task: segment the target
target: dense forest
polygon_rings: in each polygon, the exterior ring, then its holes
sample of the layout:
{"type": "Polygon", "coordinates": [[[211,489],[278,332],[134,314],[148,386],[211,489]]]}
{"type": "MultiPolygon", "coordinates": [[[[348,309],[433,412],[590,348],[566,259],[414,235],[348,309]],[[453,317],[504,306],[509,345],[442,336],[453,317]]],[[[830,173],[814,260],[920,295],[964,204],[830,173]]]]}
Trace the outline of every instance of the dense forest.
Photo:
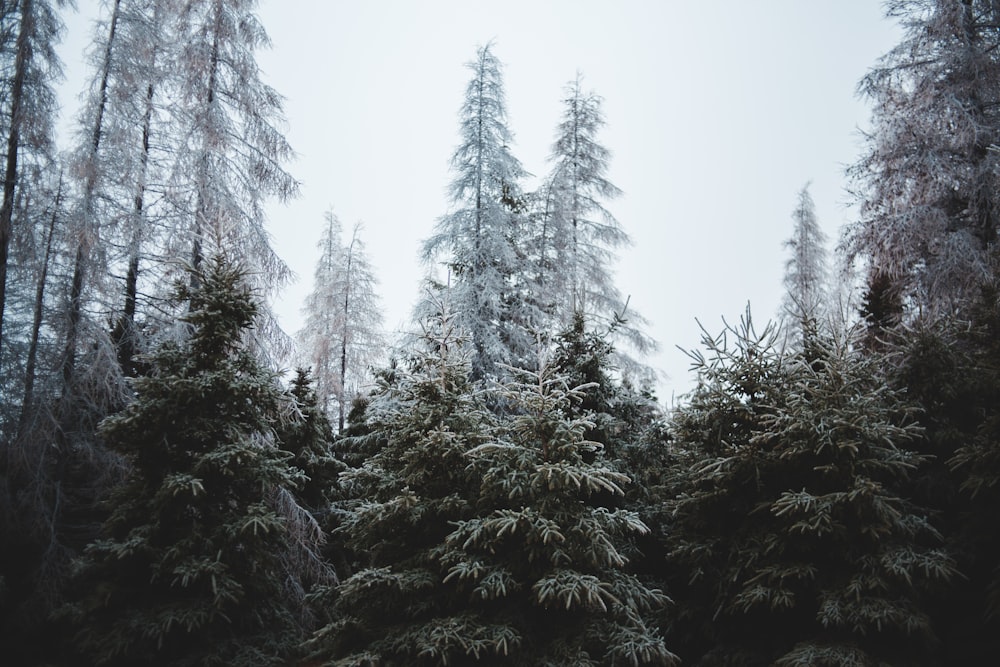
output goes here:
{"type": "Polygon", "coordinates": [[[603,100],[577,76],[566,85],[546,175],[531,192],[510,143],[502,64],[490,43],[475,50],[459,118],[447,209],[417,252],[427,263],[409,336],[396,339],[384,329],[377,278],[359,226],[345,230],[332,210],[326,218],[302,332],[284,333],[269,304],[291,273],[271,246],[264,204],[296,196],[280,94],[262,81],[255,54],[268,41],[253,0],[108,1],[89,64],[90,80],[71,146],[56,146],[53,130],[64,0],[0,0],[0,125],[5,151],[0,228],[0,663],[33,667],[231,665],[383,666],[440,665],[941,666],[991,664],[1000,652],[1000,142],[1000,4],[989,0],[889,0],[885,12],[902,26],[901,39],[859,82],[873,115],[862,153],[844,176],[858,211],[830,254],[807,185],[790,208],[784,306],[774,322],[755,321],[750,309],[689,352],[698,383],[668,411],[659,404],[645,355],[656,346],[639,311],[613,282],[614,258],[630,237],[607,206],[623,193],[609,179],[610,149],[602,144],[603,100]]]}

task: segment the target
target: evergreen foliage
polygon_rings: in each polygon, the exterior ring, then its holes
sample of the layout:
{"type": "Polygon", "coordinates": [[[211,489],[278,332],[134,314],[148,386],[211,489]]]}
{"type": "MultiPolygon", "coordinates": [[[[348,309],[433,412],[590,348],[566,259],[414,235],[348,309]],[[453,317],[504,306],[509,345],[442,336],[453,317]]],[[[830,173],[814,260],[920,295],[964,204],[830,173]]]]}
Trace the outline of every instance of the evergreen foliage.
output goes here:
{"type": "Polygon", "coordinates": [[[926,511],[900,493],[924,458],[908,449],[920,435],[910,405],[877,378],[878,359],[863,357],[836,340],[816,340],[812,347],[822,357],[784,356],[776,350],[773,328],[756,333],[749,316],[717,338],[703,338],[708,354],[694,353],[700,384],[672,421],[674,446],[678,451],[673,492],[667,502],[671,512],[669,564],[678,611],[675,628],[693,657],[713,665],[840,665],[935,664],[935,634],[924,600],[927,592],[955,577],[955,567],[926,511]]]}
{"type": "Polygon", "coordinates": [[[931,608],[944,644],[944,662],[954,664],[973,662],[1000,649],[997,630],[1000,601],[1000,570],[995,554],[1000,553],[1000,532],[996,531],[995,512],[1000,475],[996,452],[998,413],[1000,402],[1000,349],[996,343],[1000,334],[1000,303],[995,280],[983,285],[978,296],[969,304],[969,322],[950,318],[916,323],[886,341],[897,360],[892,379],[922,407],[921,422],[926,431],[925,452],[934,458],[915,480],[910,494],[935,509],[952,552],[964,576],[936,598],[931,608]]]}
{"type": "Polygon", "coordinates": [[[127,480],[107,500],[112,512],[102,529],[102,538],[89,546],[79,564],[74,601],[61,612],[72,622],[77,649],[96,665],[132,665],[139,661],[155,665],[280,665],[295,645],[299,630],[285,587],[288,540],[287,520],[276,509],[280,494],[301,484],[302,473],[288,464],[293,455],[278,448],[273,430],[281,398],[273,377],[246,348],[245,336],[258,309],[240,268],[212,258],[198,277],[199,289],[179,288],[178,297],[190,305],[184,321],[191,329],[185,341],[164,343],[150,358],[151,375],[135,380],[136,402],[101,425],[101,433],[109,448],[125,457],[131,467],[127,480]]]}
{"type": "Polygon", "coordinates": [[[444,581],[446,571],[436,552],[455,522],[471,517],[478,486],[467,470],[466,452],[490,440],[494,421],[470,383],[470,366],[464,341],[447,315],[426,325],[422,345],[405,368],[398,369],[391,382],[384,384],[384,393],[374,396],[369,422],[379,444],[378,450],[358,467],[345,472],[340,479],[347,500],[337,504],[342,523],[337,536],[357,558],[356,571],[331,590],[316,596],[316,605],[326,607],[329,621],[308,643],[310,652],[336,666],[441,664],[433,655],[436,640],[452,630],[438,621],[465,603],[456,596],[454,586],[444,581]]]}
{"type": "Polygon", "coordinates": [[[587,386],[569,388],[565,378],[543,360],[537,372],[519,371],[520,380],[507,383],[502,393],[515,414],[503,424],[501,438],[469,452],[482,478],[478,517],[460,522],[441,548],[441,559],[448,567],[447,581],[454,581],[467,600],[465,613],[448,622],[463,632],[437,650],[442,657],[469,644],[488,654],[510,656],[503,664],[556,665],[674,664],[676,660],[649,616],[668,601],[661,591],[644,585],[626,569],[628,540],[649,530],[634,512],[608,506],[600,500],[606,496],[622,496],[629,477],[613,470],[600,458],[601,443],[585,440],[584,433],[594,425],[583,419],[563,416],[573,402],[580,401],[587,386]]]}

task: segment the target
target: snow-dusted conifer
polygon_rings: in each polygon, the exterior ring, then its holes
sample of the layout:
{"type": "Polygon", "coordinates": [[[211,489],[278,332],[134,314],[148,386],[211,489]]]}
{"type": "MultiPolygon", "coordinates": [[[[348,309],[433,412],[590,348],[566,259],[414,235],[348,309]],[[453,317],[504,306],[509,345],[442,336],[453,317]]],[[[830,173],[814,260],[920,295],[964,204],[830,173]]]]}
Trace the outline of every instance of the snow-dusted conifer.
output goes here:
{"type": "Polygon", "coordinates": [[[828,319],[833,313],[827,313],[828,279],[827,254],[825,246],[826,237],[817,220],[814,203],[806,185],[798,194],[798,204],[793,212],[793,234],[785,243],[791,255],[786,264],[784,279],[785,297],[782,309],[782,319],[785,326],[797,332],[797,344],[801,348],[806,338],[827,329],[828,319]]]}
{"type": "Polygon", "coordinates": [[[695,353],[700,384],[673,420],[674,480],[667,494],[670,577],[677,613],[673,628],[693,661],[739,665],[940,664],[932,653],[937,641],[925,601],[927,593],[955,576],[955,567],[925,509],[909,501],[904,492],[910,476],[924,459],[908,448],[920,437],[911,406],[879,379],[880,359],[863,356],[842,341],[816,338],[810,355],[781,355],[772,326],[757,334],[748,317],[716,338],[705,335],[706,353],[695,353]]]}
{"type": "Polygon", "coordinates": [[[332,212],[327,214],[325,227],[319,245],[321,253],[314,276],[313,290],[307,298],[304,310],[306,315],[305,326],[299,334],[300,345],[316,379],[318,400],[323,409],[336,416],[338,432],[342,432],[351,403],[363,390],[370,379],[370,367],[378,361],[383,351],[383,317],[376,289],[377,281],[360,236],[361,224],[355,225],[349,243],[342,242],[340,222],[332,212]]]}
{"type": "Polygon", "coordinates": [[[288,464],[291,454],[277,448],[274,430],[281,398],[274,378],[246,347],[242,333],[252,326],[257,306],[243,271],[216,257],[204,262],[197,290],[182,288],[177,295],[191,305],[183,319],[191,328],[188,340],[164,343],[150,358],[151,373],[135,381],[136,402],[101,425],[106,445],[132,463],[127,480],[113,492],[102,538],[90,545],[80,563],[74,599],[61,613],[74,624],[77,649],[98,665],[127,665],[139,662],[152,665],[202,664],[285,665],[299,635],[285,580],[299,573],[288,572],[290,519],[282,510],[284,495],[302,481],[302,473],[288,464]]]}
{"type": "MultiPolygon", "coordinates": [[[[177,140],[170,183],[173,201],[180,211],[171,242],[172,256],[197,269],[203,258],[216,252],[230,252],[246,266],[255,285],[265,295],[271,295],[291,278],[289,268],[273,249],[265,224],[264,203],[271,196],[283,201],[298,193],[298,183],[284,168],[294,154],[282,132],[282,97],[262,80],[254,51],[270,44],[266,32],[255,13],[258,0],[190,0],[177,6],[171,28],[171,48],[165,65],[172,73],[165,93],[171,101],[169,133],[177,140]]],[[[266,306],[262,310],[265,336],[273,342],[284,339],[266,306]]]]}
{"type": "Polygon", "coordinates": [[[451,294],[447,299],[452,303],[458,326],[469,333],[473,350],[473,376],[479,379],[499,373],[497,363],[518,363],[527,355],[530,338],[523,330],[533,324],[523,314],[515,318],[511,308],[520,302],[513,298],[514,276],[522,272],[521,259],[516,244],[521,217],[518,211],[521,196],[519,181],[527,174],[509,149],[513,136],[507,126],[506,104],[501,65],[489,44],[478,50],[476,59],[467,65],[473,72],[460,113],[460,143],[452,158],[452,168],[456,176],[449,189],[454,210],[437,221],[434,233],[423,245],[423,257],[429,263],[441,257],[447,271],[451,294]]]}
{"type": "Polygon", "coordinates": [[[861,203],[861,219],[849,229],[846,241],[849,251],[867,262],[869,318],[891,323],[893,310],[951,312],[970,294],[969,289],[985,276],[989,250],[996,244],[1000,217],[1000,202],[997,175],[1000,171],[1000,154],[994,149],[1000,142],[1000,56],[996,26],[1000,18],[1000,7],[990,0],[896,0],[887,4],[889,16],[901,21],[903,41],[884,56],[861,82],[859,89],[873,104],[873,125],[863,157],[851,170],[861,203]]]}
{"type": "Polygon", "coordinates": [[[615,323],[612,336],[626,341],[640,353],[654,349],[656,343],[641,331],[646,320],[630,309],[624,322],[616,321],[616,314],[624,314],[627,302],[613,282],[613,268],[617,250],[632,243],[628,235],[606,206],[607,202],[620,196],[622,191],[608,179],[611,151],[598,142],[598,135],[605,123],[601,96],[584,90],[580,73],[565,88],[563,117],[558,127],[550,158],[552,165],[550,175],[536,198],[534,236],[529,245],[531,258],[534,263],[535,298],[541,307],[553,317],[555,327],[565,329],[571,326],[577,313],[582,314],[587,327],[595,328],[615,323]]]}
{"type": "MultiPolygon", "coordinates": [[[[373,409],[369,424],[382,446],[360,466],[341,475],[342,491],[350,500],[338,506],[344,520],[339,532],[358,559],[357,570],[327,596],[317,596],[319,605],[327,605],[330,620],[308,643],[314,656],[339,665],[400,664],[443,664],[438,652],[454,630],[439,621],[459,612],[468,603],[445,578],[447,573],[439,558],[445,537],[459,520],[471,518],[479,486],[468,468],[467,452],[492,438],[493,419],[471,382],[468,344],[457,332],[446,304],[437,304],[441,317],[425,323],[424,335],[407,365],[396,370],[396,378],[372,399],[373,409]]],[[[472,660],[478,638],[470,636],[469,654],[462,659],[472,660]]]]}
{"type": "Polygon", "coordinates": [[[0,80],[0,125],[4,150],[2,199],[0,203],[0,360],[6,344],[3,327],[7,297],[11,244],[15,234],[14,225],[16,198],[25,194],[22,190],[33,181],[26,176],[32,163],[40,165],[51,158],[52,128],[56,105],[52,84],[61,74],[61,65],[55,53],[55,45],[63,27],[54,5],[50,0],[18,0],[4,3],[0,10],[0,48],[5,64],[0,80]]]}
{"type": "Polygon", "coordinates": [[[442,636],[431,646],[439,664],[450,664],[476,648],[475,656],[490,664],[495,655],[512,664],[565,665],[672,665],[677,662],[651,618],[667,601],[661,591],[648,587],[627,571],[629,539],[649,531],[636,513],[616,506],[629,477],[608,467],[601,454],[602,444],[584,438],[593,425],[582,418],[565,416],[590,386],[570,387],[554,367],[541,358],[538,371],[516,371],[517,379],[506,384],[502,395],[513,415],[502,424],[500,437],[468,454],[482,479],[477,517],[459,522],[441,549],[441,560],[449,568],[445,581],[454,583],[467,603],[463,611],[439,622],[455,634],[442,636]]]}

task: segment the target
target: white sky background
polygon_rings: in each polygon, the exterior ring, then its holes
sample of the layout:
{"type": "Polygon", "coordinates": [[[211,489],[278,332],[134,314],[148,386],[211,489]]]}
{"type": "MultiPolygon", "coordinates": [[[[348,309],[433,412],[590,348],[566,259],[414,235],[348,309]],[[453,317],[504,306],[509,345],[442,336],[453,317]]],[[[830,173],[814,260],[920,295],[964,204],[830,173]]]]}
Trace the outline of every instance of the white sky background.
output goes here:
{"type": "MultiPolygon", "coordinates": [[[[759,324],[775,316],[783,294],[781,283],[797,192],[809,180],[820,221],[835,244],[839,228],[855,214],[845,190],[844,167],[857,159],[870,110],[854,95],[857,82],[900,37],[874,0],[554,1],[262,0],[258,14],[272,40],[272,49],[257,54],[266,81],[286,98],[287,136],[299,157],[288,169],[302,184],[302,196],[290,204],[269,206],[269,224],[277,251],[300,277],[275,307],[287,331],[301,327],[301,306],[310,288],[325,211],[332,207],[348,232],[355,221],[364,221],[363,239],[378,276],[389,329],[406,329],[423,273],[417,250],[439,217],[448,211],[449,160],[458,140],[458,112],[471,71],[464,67],[480,45],[495,39],[494,52],[505,65],[509,125],[515,136],[512,153],[537,177],[545,176],[565,84],[581,70],[585,88],[604,96],[607,124],[600,139],[613,153],[610,178],[626,194],[607,205],[635,242],[620,254],[616,282],[635,310],[647,317],[662,350],[648,362],[665,373],[659,397],[666,402],[693,386],[688,357],[675,347],[696,348],[701,337],[696,318],[713,334],[740,316],[748,301],[759,324]]],[[[97,3],[82,0],[79,14],[69,14],[62,52],[67,74],[63,103],[63,123],[76,116],[78,96],[88,75],[80,63],[97,3]]]]}

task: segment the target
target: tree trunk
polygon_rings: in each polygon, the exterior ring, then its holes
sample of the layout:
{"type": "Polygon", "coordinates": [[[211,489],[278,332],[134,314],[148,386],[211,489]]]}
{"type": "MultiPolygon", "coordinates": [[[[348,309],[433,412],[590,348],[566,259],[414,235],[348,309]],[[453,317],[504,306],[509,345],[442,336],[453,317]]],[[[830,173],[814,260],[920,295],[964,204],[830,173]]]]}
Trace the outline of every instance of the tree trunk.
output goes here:
{"type": "Polygon", "coordinates": [[[35,27],[32,0],[21,0],[21,18],[17,40],[13,79],[10,91],[10,121],[7,142],[7,150],[3,189],[3,199],[0,205],[0,356],[3,350],[3,327],[5,304],[9,246],[13,231],[12,225],[15,189],[18,174],[17,161],[20,144],[20,134],[25,81],[31,55],[30,40],[35,27]]]}
{"type": "Polygon", "coordinates": [[[34,399],[33,394],[37,356],[43,312],[44,299],[54,234],[54,229],[60,212],[63,182],[61,174],[51,217],[49,223],[42,265],[37,285],[30,342],[26,362],[23,396],[17,431],[17,439],[20,440],[25,434],[34,399]]]}

